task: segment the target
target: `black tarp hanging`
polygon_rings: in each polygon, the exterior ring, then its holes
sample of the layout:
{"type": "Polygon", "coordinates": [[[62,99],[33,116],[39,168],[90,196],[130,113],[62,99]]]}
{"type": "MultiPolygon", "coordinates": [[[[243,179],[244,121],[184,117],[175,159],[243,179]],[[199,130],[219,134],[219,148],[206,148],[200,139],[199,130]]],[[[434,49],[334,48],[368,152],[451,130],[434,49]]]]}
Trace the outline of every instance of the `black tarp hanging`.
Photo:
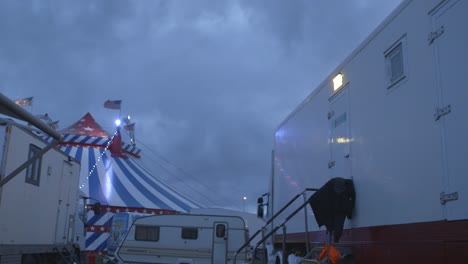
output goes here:
{"type": "Polygon", "coordinates": [[[342,234],[345,218],[351,219],[355,203],[355,192],[353,182],[352,180],[337,177],[330,180],[310,197],[309,202],[314,214],[319,227],[325,225],[328,232],[333,233],[334,237],[334,242],[338,242],[342,234]]]}

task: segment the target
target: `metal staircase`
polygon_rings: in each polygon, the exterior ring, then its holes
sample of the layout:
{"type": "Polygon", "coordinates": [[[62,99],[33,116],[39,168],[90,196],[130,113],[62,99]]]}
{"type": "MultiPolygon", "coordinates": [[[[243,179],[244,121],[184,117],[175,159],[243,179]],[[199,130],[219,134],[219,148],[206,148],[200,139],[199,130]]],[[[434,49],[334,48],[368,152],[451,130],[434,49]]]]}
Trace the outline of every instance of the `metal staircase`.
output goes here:
{"type": "MultiPolygon", "coordinates": [[[[305,229],[306,253],[309,254],[310,249],[309,249],[308,226],[307,211],[306,207],[309,202],[309,199],[306,194],[308,192],[314,192],[320,189],[316,188],[306,188],[305,190],[298,194],[294,197],[274,215],[269,219],[265,225],[254,234],[250,237],[248,241],[238,249],[234,256],[233,264],[236,264],[237,255],[243,250],[250,245],[250,242],[260,234],[262,234],[262,238],[255,246],[253,250],[253,256],[255,256],[256,251],[260,245],[263,245],[263,248],[266,249],[265,245],[265,241],[276,233],[277,230],[281,228],[283,229],[283,234],[282,238],[283,240],[282,245],[283,253],[285,253],[286,237],[286,228],[285,224],[301,210],[304,209],[305,221],[305,229]],[[266,230],[268,230],[268,226],[285,210],[302,195],[304,199],[303,203],[290,214],[286,218],[283,222],[275,227],[269,232],[265,234],[266,230]]],[[[285,259],[285,255],[283,254],[283,261],[282,263],[286,263],[285,259]]],[[[266,259],[264,259],[264,263],[266,263],[266,259]]]]}
{"type": "Polygon", "coordinates": [[[60,250],[56,247],[55,246],[54,251],[58,254],[60,255],[62,261],[69,264],[79,264],[80,262],[67,248],[63,247],[62,250],[60,250]]]}

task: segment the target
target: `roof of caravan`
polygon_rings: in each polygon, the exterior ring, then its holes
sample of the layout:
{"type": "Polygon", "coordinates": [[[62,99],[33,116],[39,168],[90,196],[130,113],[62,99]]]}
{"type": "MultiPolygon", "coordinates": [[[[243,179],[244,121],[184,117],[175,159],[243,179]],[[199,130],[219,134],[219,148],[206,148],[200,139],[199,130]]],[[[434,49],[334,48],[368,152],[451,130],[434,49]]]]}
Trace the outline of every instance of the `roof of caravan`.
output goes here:
{"type": "Polygon", "coordinates": [[[187,212],[194,208],[204,207],[178,192],[154,175],[140,163],[140,148],[122,142],[122,155],[117,155],[111,151],[112,141],[121,142],[119,129],[111,137],[95,120],[89,112],[69,127],[60,131],[63,135],[63,141],[59,145],[59,149],[81,162],[80,187],[85,195],[97,200],[104,205],[137,208],[145,208],[171,210],[182,212],[187,212]]]}

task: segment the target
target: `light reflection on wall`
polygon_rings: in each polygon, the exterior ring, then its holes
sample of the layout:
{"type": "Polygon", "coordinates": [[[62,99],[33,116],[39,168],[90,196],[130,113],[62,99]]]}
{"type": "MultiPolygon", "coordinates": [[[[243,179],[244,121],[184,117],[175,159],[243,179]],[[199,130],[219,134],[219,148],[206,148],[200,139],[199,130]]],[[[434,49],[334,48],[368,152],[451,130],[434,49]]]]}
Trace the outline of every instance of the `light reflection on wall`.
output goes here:
{"type": "MultiPolygon", "coordinates": [[[[281,177],[285,179],[286,183],[291,187],[293,187],[297,191],[302,191],[300,184],[299,186],[299,181],[297,181],[294,177],[294,175],[292,175],[283,167],[282,160],[279,155],[275,155],[274,159],[276,168],[280,173],[281,177]]],[[[329,143],[344,144],[348,144],[354,141],[354,139],[352,138],[340,137],[336,138],[333,138],[329,139],[329,143]]],[[[277,131],[276,136],[282,136],[281,130],[277,131]]]]}
{"type": "Polygon", "coordinates": [[[280,129],[282,130],[277,130],[275,134],[275,137],[278,138],[282,138],[283,137],[285,133],[284,130],[280,129]]]}
{"type": "MultiPolygon", "coordinates": [[[[304,191],[307,186],[300,186],[298,181],[295,179],[293,175],[287,173],[287,170],[283,168],[281,160],[278,156],[274,157],[276,167],[280,173],[281,177],[286,181],[287,186],[289,186],[288,191],[288,193],[290,196],[286,198],[289,199],[303,191],[304,191]]],[[[314,216],[312,209],[308,206],[306,207],[307,215],[314,216]]]]}
{"type": "Polygon", "coordinates": [[[295,191],[301,191],[298,182],[294,179],[292,175],[289,175],[283,167],[281,161],[281,159],[277,156],[274,157],[276,167],[277,167],[279,172],[280,172],[281,177],[285,179],[287,184],[295,189],[295,191]]]}
{"type": "Polygon", "coordinates": [[[351,138],[349,138],[340,137],[336,139],[336,141],[338,144],[342,144],[349,143],[355,140],[351,138]]]}
{"type": "Polygon", "coordinates": [[[109,158],[106,162],[105,167],[106,175],[105,180],[104,193],[107,200],[108,201],[110,201],[111,192],[113,179],[114,175],[113,170],[112,163],[109,158]]]}

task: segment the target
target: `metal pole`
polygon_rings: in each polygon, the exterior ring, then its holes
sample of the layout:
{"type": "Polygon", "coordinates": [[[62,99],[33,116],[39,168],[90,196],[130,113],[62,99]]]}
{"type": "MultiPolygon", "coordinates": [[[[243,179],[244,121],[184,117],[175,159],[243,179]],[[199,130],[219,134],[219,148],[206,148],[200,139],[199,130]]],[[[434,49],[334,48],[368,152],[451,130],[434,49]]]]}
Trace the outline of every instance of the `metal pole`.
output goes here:
{"type": "MultiPolygon", "coordinates": [[[[274,229],[274,222],[273,224],[274,216],[274,208],[275,203],[273,197],[276,197],[274,196],[275,190],[275,181],[274,177],[275,173],[275,163],[274,165],[275,159],[274,160],[275,155],[275,151],[273,150],[272,149],[271,156],[271,182],[270,189],[268,193],[268,204],[269,204],[267,208],[267,218],[270,217],[271,226],[270,229],[274,229]]],[[[276,144],[276,136],[275,139],[275,143],[273,144],[276,144]]],[[[268,224],[269,223],[265,224],[268,225],[268,224]]]]}
{"type": "Polygon", "coordinates": [[[263,264],[267,264],[266,262],[267,258],[267,254],[268,254],[266,247],[266,243],[264,237],[265,239],[265,232],[266,228],[264,227],[262,227],[262,231],[263,249],[264,250],[263,255],[263,264]]]}
{"type": "Polygon", "coordinates": [[[247,198],[245,195],[243,198],[243,212],[245,212],[245,205],[247,198]]]}
{"type": "MultiPolygon", "coordinates": [[[[310,245],[309,241],[308,222],[307,210],[307,206],[304,206],[305,225],[305,231],[306,249],[306,255],[310,254],[309,253],[309,249],[310,245]]],[[[304,203],[306,203],[308,202],[305,193],[303,193],[304,201],[304,203]]]]}
{"type": "Polygon", "coordinates": [[[282,263],[286,263],[286,225],[283,225],[282,228],[283,233],[282,242],[282,263]]]}
{"type": "Polygon", "coordinates": [[[87,229],[86,231],[87,227],[87,198],[84,197],[80,197],[83,198],[83,219],[82,219],[84,227],[83,234],[83,235],[86,239],[87,229]]]}

